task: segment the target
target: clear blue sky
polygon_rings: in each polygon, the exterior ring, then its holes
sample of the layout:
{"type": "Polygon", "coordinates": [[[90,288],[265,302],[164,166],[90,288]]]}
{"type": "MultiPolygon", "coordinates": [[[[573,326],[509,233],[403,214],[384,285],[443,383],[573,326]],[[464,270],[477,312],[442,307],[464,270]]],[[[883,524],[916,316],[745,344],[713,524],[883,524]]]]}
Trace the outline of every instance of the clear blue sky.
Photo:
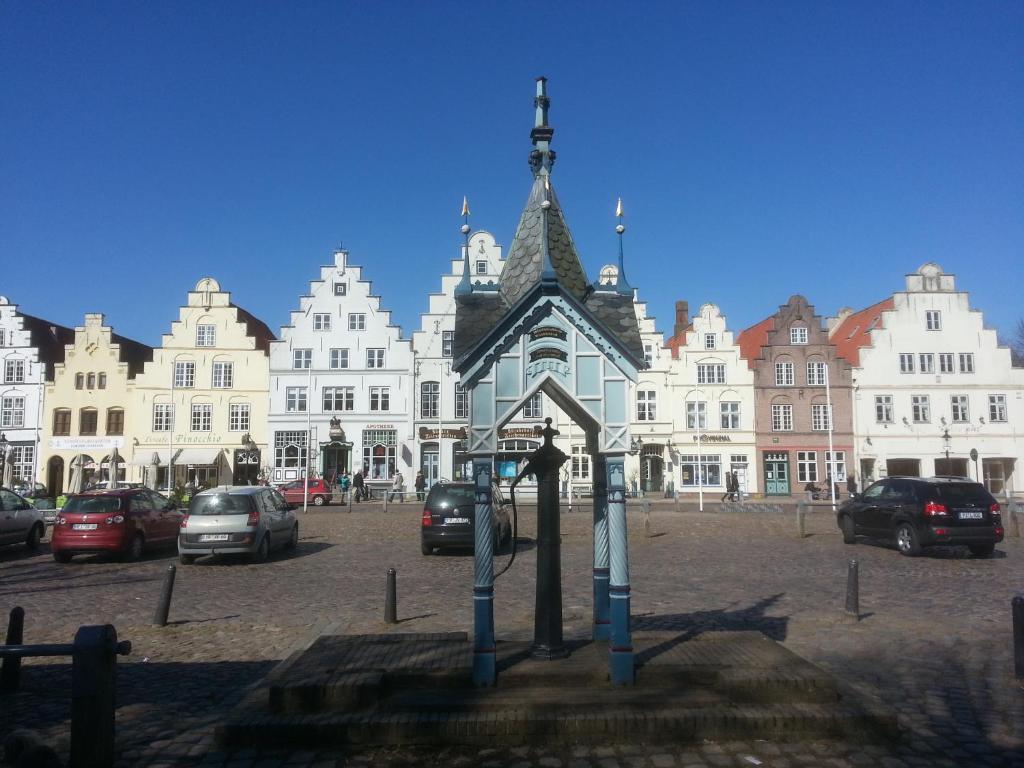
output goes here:
{"type": "Polygon", "coordinates": [[[462,195],[470,197],[474,224],[509,244],[529,188],[528,151],[535,75],[548,75],[556,151],[555,183],[588,274],[615,258],[614,200],[621,195],[627,211],[627,273],[668,333],[675,299],[719,304],[736,330],[767,316],[792,293],[804,293],[824,317],[845,305],[861,308],[903,288],[903,275],[932,259],[956,275],[990,325],[1007,331],[1024,313],[1024,4],[1017,2],[598,3],[528,2],[47,2],[7,0],[0,5],[0,291],[32,313],[74,326],[86,311],[103,311],[118,332],[155,345],[198,278],[211,273],[244,306],[278,329],[336,245],[344,243],[409,336],[442,272],[459,251],[462,195]]]}

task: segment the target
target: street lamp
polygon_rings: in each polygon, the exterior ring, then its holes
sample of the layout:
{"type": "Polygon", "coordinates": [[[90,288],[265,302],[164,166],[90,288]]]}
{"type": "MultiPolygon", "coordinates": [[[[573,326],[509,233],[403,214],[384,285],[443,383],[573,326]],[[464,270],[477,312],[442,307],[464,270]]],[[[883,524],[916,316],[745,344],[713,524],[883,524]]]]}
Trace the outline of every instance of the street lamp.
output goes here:
{"type": "Polygon", "coordinates": [[[6,437],[5,433],[0,433],[0,484],[3,484],[3,477],[6,471],[7,456],[7,452],[10,447],[10,445],[6,437]]]}

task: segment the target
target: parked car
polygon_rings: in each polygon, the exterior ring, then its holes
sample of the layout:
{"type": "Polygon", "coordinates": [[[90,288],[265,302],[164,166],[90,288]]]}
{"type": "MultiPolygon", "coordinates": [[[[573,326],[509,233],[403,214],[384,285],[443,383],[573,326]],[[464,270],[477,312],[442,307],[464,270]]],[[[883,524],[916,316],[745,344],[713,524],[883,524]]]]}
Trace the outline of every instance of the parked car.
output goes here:
{"type": "Polygon", "coordinates": [[[94,553],[107,553],[118,554],[128,561],[140,559],[145,549],[174,543],[184,514],[172,502],[148,488],[124,488],[120,489],[91,491],[71,496],[57,515],[51,539],[51,550],[56,561],[67,564],[75,554],[94,553]]]}
{"type": "MultiPolygon", "coordinates": [[[[319,507],[332,501],[333,497],[332,487],[323,479],[317,478],[308,478],[308,502],[319,507]]],[[[302,505],[305,483],[302,478],[279,486],[277,490],[284,496],[285,500],[292,504],[302,505]]]]}
{"type": "Polygon", "coordinates": [[[31,550],[36,550],[45,531],[45,524],[42,511],[35,508],[29,500],[6,488],[0,488],[0,545],[23,543],[31,550]]]}
{"type": "MultiPolygon", "coordinates": [[[[428,493],[421,518],[421,550],[423,555],[431,555],[435,549],[451,547],[475,547],[475,488],[473,483],[440,483],[434,484],[428,493]]],[[[499,551],[511,541],[512,531],[507,503],[497,485],[492,485],[493,511],[491,521],[495,552],[499,551]]]]}
{"type": "Polygon", "coordinates": [[[891,539],[902,555],[915,556],[925,547],[941,545],[966,545],[975,556],[991,556],[996,544],[1003,540],[1004,533],[999,504],[983,485],[965,478],[942,477],[928,478],[904,477],[890,477],[878,481],[843,504],[837,511],[837,521],[845,543],[854,544],[858,535],[891,539]]]}
{"type": "Polygon", "coordinates": [[[178,539],[179,558],[182,564],[192,564],[198,556],[217,554],[248,554],[255,562],[265,561],[272,550],[279,548],[295,549],[298,541],[298,523],[291,504],[275,489],[264,486],[221,486],[200,492],[191,499],[187,515],[181,523],[178,539]]]}
{"type": "Polygon", "coordinates": [[[38,482],[26,483],[14,486],[13,491],[26,499],[47,498],[51,498],[47,488],[45,484],[38,482]]]}

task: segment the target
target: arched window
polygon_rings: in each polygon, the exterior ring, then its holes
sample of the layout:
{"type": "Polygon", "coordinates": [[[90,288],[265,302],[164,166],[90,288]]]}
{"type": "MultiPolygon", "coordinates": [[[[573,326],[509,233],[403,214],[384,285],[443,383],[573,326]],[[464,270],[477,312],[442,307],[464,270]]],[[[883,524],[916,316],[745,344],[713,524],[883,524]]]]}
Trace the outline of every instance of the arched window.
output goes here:
{"type": "Polygon", "coordinates": [[[98,413],[96,408],[83,408],[80,410],[79,435],[96,435],[97,431],[98,413]]]}
{"type": "Polygon", "coordinates": [[[106,435],[123,435],[124,431],[124,412],[123,408],[113,407],[107,409],[106,420],[106,435]]]}
{"type": "Polygon", "coordinates": [[[92,372],[87,374],[87,389],[91,390],[96,388],[96,374],[92,372]]]}
{"type": "Polygon", "coordinates": [[[83,389],[84,387],[85,378],[83,373],[76,373],[75,378],[75,388],[79,390],[83,389]]]}
{"type": "Polygon", "coordinates": [[[420,417],[424,419],[435,419],[439,417],[440,384],[435,381],[425,381],[421,383],[420,394],[420,417]]]}

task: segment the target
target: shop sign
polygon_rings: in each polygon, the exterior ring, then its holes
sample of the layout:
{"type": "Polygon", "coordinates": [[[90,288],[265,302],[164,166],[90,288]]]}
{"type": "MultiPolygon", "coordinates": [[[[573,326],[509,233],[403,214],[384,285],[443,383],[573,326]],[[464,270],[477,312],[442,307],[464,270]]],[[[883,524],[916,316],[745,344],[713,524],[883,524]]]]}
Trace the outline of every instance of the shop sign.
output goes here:
{"type": "Polygon", "coordinates": [[[212,433],[207,434],[179,433],[172,436],[165,434],[153,434],[147,435],[140,439],[140,443],[145,444],[157,444],[161,445],[173,443],[175,447],[179,447],[191,445],[214,445],[223,444],[226,442],[221,435],[212,433]]]}
{"type": "Polygon", "coordinates": [[[365,425],[364,429],[371,430],[394,430],[395,426],[392,424],[382,424],[369,424],[365,425]]]}
{"type": "Polygon", "coordinates": [[[124,437],[54,437],[49,439],[49,446],[51,450],[70,451],[108,451],[114,448],[120,449],[124,447],[124,437]]]}
{"type": "MultiPolygon", "coordinates": [[[[723,443],[732,442],[730,435],[701,434],[700,437],[700,442],[705,443],[723,443]]],[[[694,443],[698,441],[698,436],[694,435],[693,439],[694,443]]]]}
{"type": "Polygon", "coordinates": [[[499,439],[520,438],[530,438],[537,437],[542,435],[542,429],[539,425],[531,428],[527,427],[521,427],[499,429],[499,439]]]}
{"type": "Polygon", "coordinates": [[[567,336],[566,331],[558,327],[550,326],[541,326],[534,329],[530,333],[531,341],[553,338],[563,341],[567,341],[567,336]]]}
{"type": "MultiPolygon", "coordinates": [[[[445,428],[440,430],[441,437],[445,439],[451,439],[462,440],[466,439],[467,435],[465,428],[445,428]]],[[[438,436],[438,430],[425,427],[420,427],[418,433],[419,440],[435,440],[438,436]]]]}

